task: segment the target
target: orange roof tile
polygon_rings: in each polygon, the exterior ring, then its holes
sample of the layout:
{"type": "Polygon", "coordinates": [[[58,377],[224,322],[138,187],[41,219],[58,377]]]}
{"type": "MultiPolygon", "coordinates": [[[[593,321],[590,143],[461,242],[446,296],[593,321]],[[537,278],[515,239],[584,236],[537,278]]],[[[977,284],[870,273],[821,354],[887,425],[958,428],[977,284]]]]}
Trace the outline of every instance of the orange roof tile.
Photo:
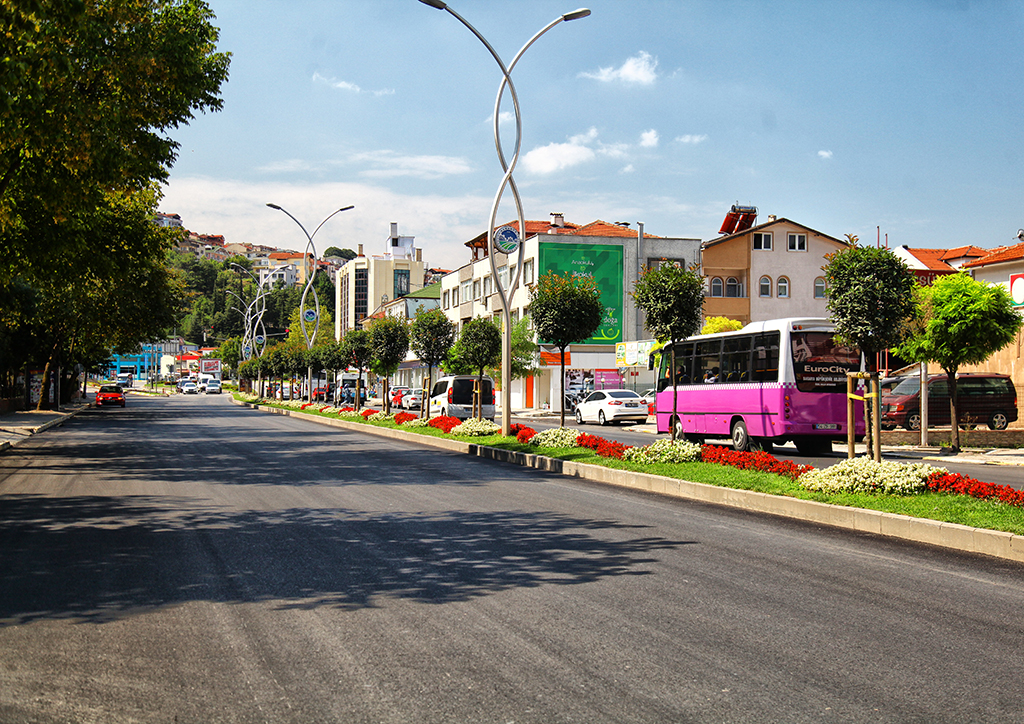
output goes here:
{"type": "Polygon", "coordinates": [[[1015,261],[1024,260],[1024,242],[1010,247],[1001,247],[993,250],[983,257],[970,262],[964,265],[967,268],[974,268],[991,264],[1015,261]]]}
{"type": "Polygon", "coordinates": [[[978,258],[989,254],[990,250],[983,249],[972,245],[968,245],[947,250],[941,257],[944,262],[953,259],[960,259],[970,257],[978,258]]]}
{"type": "Polygon", "coordinates": [[[950,271],[954,269],[946,262],[942,260],[944,254],[949,250],[943,249],[933,249],[911,248],[904,246],[903,248],[915,258],[924,265],[926,269],[936,271],[950,271]]]}

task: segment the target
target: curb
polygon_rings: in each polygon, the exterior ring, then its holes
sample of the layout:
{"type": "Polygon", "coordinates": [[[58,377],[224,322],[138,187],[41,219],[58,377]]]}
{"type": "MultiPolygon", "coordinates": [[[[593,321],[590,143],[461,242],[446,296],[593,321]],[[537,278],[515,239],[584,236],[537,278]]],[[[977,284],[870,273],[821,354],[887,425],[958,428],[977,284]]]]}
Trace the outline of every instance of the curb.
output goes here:
{"type": "Polygon", "coordinates": [[[237,401],[232,397],[234,404],[286,416],[296,416],[325,425],[464,453],[484,458],[612,485],[810,522],[845,529],[885,536],[1024,563],[1024,536],[926,519],[716,486],[650,474],[626,471],[480,445],[459,440],[452,440],[313,415],[296,410],[288,410],[237,401]]]}

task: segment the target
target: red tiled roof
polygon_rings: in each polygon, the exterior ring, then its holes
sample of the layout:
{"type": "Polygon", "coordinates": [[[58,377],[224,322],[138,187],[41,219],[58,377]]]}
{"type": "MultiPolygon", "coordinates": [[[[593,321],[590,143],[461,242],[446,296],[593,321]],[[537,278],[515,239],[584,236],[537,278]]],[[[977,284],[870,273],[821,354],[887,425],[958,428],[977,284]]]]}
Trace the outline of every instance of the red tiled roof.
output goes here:
{"type": "MultiPolygon", "coordinates": [[[[552,226],[549,221],[541,221],[525,220],[526,232],[525,237],[530,237],[541,234],[608,237],[624,237],[633,238],[637,237],[637,231],[620,225],[598,220],[594,221],[582,226],[568,222],[559,227],[552,226]]],[[[465,244],[469,248],[486,246],[486,231],[479,235],[465,244]]],[[[518,220],[514,220],[505,224],[519,230],[518,220]]],[[[648,238],[663,238],[646,232],[644,236],[648,238]]],[[[495,227],[500,228],[502,224],[495,227]]]]}
{"type": "Polygon", "coordinates": [[[924,265],[926,269],[934,271],[952,271],[953,269],[947,262],[943,261],[943,257],[950,250],[942,249],[933,249],[911,248],[904,246],[905,250],[924,265]]]}
{"type": "Polygon", "coordinates": [[[974,268],[991,264],[1022,260],[1024,260],[1024,242],[1010,247],[1001,247],[990,251],[987,255],[963,265],[966,268],[974,268]]]}
{"type": "Polygon", "coordinates": [[[947,250],[940,258],[944,261],[959,259],[971,257],[976,258],[982,257],[990,253],[990,251],[973,245],[968,245],[947,250]]]}
{"type": "Polygon", "coordinates": [[[836,242],[845,246],[850,246],[846,240],[841,240],[784,217],[779,217],[774,219],[770,219],[747,229],[722,236],[709,240],[703,243],[704,248],[712,245],[716,245],[731,239],[748,235],[765,228],[773,225],[785,223],[791,224],[804,229],[820,237],[836,242]]]}

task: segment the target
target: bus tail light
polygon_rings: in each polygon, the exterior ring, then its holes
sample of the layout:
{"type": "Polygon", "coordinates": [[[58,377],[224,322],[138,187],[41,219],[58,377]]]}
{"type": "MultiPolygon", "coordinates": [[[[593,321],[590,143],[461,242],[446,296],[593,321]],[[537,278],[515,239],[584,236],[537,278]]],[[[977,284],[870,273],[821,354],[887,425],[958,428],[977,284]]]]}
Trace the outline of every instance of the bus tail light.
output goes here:
{"type": "Polygon", "coordinates": [[[790,407],[791,403],[791,399],[789,395],[785,395],[784,398],[784,415],[785,419],[789,420],[791,416],[791,411],[790,407]]]}

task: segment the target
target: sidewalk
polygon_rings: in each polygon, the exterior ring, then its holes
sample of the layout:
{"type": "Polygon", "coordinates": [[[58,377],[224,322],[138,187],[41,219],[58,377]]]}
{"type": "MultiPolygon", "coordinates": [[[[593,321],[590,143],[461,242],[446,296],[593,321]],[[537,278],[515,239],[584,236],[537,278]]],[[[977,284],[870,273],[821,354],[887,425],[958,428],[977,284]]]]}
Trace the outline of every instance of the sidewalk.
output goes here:
{"type": "Polygon", "coordinates": [[[41,411],[29,410],[12,412],[0,415],[0,453],[19,444],[34,434],[42,432],[52,427],[59,425],[90,406],[86,401],[79,400],[63,405],[59,411],[41,411]]]}

